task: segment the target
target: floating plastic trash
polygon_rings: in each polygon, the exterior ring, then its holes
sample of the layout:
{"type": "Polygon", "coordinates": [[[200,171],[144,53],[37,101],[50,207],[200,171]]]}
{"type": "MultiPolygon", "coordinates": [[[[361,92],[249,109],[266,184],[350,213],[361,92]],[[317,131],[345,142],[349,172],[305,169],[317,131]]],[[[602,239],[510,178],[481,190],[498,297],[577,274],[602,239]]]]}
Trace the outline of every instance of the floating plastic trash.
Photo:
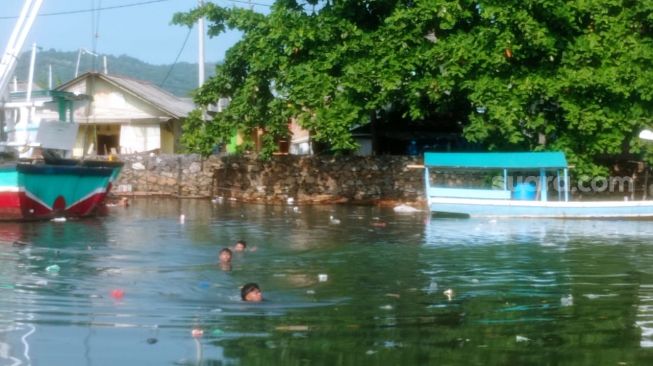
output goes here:
{"type": "Polygon", "coordinates": [[[560,301],[562,307],[568,307],[573,305],[573,295],[571,294],[567,295],[569,296],[562,297],[560,301]]]}
{"type": "Polygon", "coordinates": [[[56,217],[58,218],[54,218],[50,221],[55,222],[65,222],[68,220],[64,217],[56,217]]]}
{"type": "Polygon", "coordinates": [[[179,218],[180,223],[183,224],[185,223],[185,215],[183,214],[181,214],[179,218]]]}
{"type": "Polygon", "coordinates": [[[402,205],[395,206],[393,209],[394,212],[401,213],[409,213],[420,212],[420,210],[416,208],[409,206],[410,205],[400,204],[402,205]]]}
{"type": "Polygon", "coordinates": [[[528,338],[523,336],[517,335],[516,338],[516,342],[526,342],[531,340],[528,338]]]}
{"type": "Polygon", "coordinates": [[[55,264],[53,265],[51,265],[45,268],[46,272],[52,273],[56,273],[60,271],[60,266],[55,264]]]}
{"type": "Polygon", "coordinates": [[[224,331],[220,329],[214,329],[211,333],[212,336],[220,336],[224,334],[224,331]]]}
{"type": "Polygon", "coordinates": [[[448,289],[443,292],[443,294],[449,299],[447,300],[451,301],[454,295],[454,293],[452,289],[448,289]]]}
{"type": "Polygon", "coordinates": [[[319,274],[318,277],[319,282],[326,282],[328,279],[328,275],[326,274],[319,274]]]}
{"type": "Polygon", "coordinates": [[[120,289],[115,289],[111,291],[111,297],[118,300],[123,298],[125,294],[124,290],[120,289]]]}
{"type": "Polygon", "coordinates": [[[437,282],[433,281],[432,280],[429,284],[428,289],[427,287],[426,292],[430,294],[434,293],[438,290],[438,286],[437,282]]]}
{"type": "Polygon", "coordinates": [[[202,329],[196,328],[191,331],[192,338],[199,338],[203,336],[204,332],[202,329]]]}

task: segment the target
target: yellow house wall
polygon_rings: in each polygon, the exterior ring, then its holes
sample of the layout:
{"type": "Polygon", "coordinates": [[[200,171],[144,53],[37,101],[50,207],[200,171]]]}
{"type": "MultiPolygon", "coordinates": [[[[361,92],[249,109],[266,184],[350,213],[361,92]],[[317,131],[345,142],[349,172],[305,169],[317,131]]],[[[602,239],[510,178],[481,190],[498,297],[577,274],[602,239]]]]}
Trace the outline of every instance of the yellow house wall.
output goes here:
{"type": "Polygon", "coordinates": [[[175,149],[175,137],[173,133],[167,129],[162,127],[161,132],[161,153],[168,154],[172,154],[176,152],[175,149]]]}
{"type": "Polygon", "coordinates": [[[160,152],[165,153],[173,153],[177,152],[178,137],[174,134],[178,127],[179,121],[165,123],[161,121],[172,117],[139,98],[130,94],[99,78],[87,78],[68,87],[66,91],[82,94],[89,94],[93,96],[93,104],[85,103],[76,107],[73,113],[76,122],[80,123],[80,129],[73,152],[73,156],[81,156],[98,150],[97,141],[97,134],[112,135],[120,135],[120,124],[126,124],[136,121],[140,124],[145,123],[151,123],[161,126],[160,152]]]}

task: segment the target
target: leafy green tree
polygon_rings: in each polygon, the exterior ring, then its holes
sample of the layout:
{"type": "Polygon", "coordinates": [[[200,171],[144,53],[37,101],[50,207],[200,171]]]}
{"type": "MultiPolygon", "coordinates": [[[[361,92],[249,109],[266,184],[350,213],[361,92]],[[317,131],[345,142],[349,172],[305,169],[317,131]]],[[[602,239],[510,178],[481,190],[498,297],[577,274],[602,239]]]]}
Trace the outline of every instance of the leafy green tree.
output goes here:
{"type": "Polygon", "coordinates": [[[640,129],[650,124],[653,89],[653,2],[629,0],[587,0],[570,2],[559,0],[379,0],[307,1],[277,0],[267,15],[240,8],[224,8],[211,4],[174,17],[176,23],[190,25],[204,14],[210,23],[209,35],[216,36],[230,27],[243,31],[243,39],[227,52],[224,63],[217,66],[216,75],[196,93],[195,100],[203,106],[214,102],[220,97],[231,97],[231,105],[211,121],[220,128],[203,128],[206,140],[223,141],[236,130],[247,133],[262,127],[267,133],[267,152],[273,151],[274,139],[285,136],[288,120],[292,117],[311,132],[314,141],[326,143],[336,151],[356,148],[350,130],[368,123],[382,125],[391,118],[400,118],[409,128],[412,122],[425,121],[443,126],[460,125],[465,139],[486,145],[491,150],[564,150],[581,174],[607,173],[605,168],[597,164],[595,158],[642,152],[645,148],[636,137],[640,129]]]}

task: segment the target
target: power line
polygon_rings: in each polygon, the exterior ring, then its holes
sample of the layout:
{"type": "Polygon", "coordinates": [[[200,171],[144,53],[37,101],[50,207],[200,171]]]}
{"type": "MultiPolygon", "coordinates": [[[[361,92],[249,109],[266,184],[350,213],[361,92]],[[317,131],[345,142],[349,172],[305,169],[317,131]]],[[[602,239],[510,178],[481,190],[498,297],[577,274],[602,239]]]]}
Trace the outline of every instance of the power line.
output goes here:
{"type": "MultiPolygon", "coordinates": [[[[107,10],[111,10],[115,9],[133,7],[152,4],[157,3],[165,2],[171,0],[151,0],[142,2],[126,4],[96,8],[75,10],[47,13],[41,13],[37,16],[53,16],[64,15],[93,12],[107,10]]],[[[14,19],[19,18],[16,16],[0,16],[0,19],[14,19]]]]}
{"type": "Polygon", "coordinates": [[[159,85],[159,87],[163,87],[163,86],[167,80],[178,61],[186,45],[190,35],[192,31],[192,27],[188,27],[188,32],[182,45],[173,63],[170,67],[166,75],[163,80],[159,85]]]}
{"type": "MultiPolygon", "coordinates": [[[[98,8],[74,10],[57,12],[46,13],[42,13],[38,14],[39,17],[48,16],[54,16],[65,15],[94,12],[98,11],[119,9],[123,8],[134,7],[170,1],[171,0],[152,0],[148,1],[103,7],[98,8]]],[[[261,6],[270,7],[273,5],[267,4],[237,0],[222,0],[227,2],[261,6]]],[[[0,16],[0,20],[13,19],[17,19],[19,16],[0,16]]]]}
{"type": "Polygon", "coordinates": [[[249,1],[237,0],[221,0],[227,2],[244,4],[251,5],[263,6],[267,7],[271,7],[273,5],[269,4],[266,4],[253,2],[249,1]]]}

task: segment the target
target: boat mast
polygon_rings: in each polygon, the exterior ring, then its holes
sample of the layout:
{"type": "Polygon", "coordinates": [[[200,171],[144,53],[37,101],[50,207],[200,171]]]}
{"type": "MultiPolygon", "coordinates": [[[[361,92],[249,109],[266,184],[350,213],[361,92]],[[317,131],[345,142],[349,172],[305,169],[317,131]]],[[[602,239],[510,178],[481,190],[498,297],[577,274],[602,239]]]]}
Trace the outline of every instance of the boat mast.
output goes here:
{"type": "Polygon", "coordinates": [[[36,47],[36,43],[33,43],[31,53],[29,68],[28,81],[27,88],[26,101],[29,103],[31,100],[33,85],[33,80],[35,67],[36,47]]]}
{"type": "Polygon", "coordinates": [[[0,97],[2,97],[15,68],[17,60],[26,38],[31,28],[39,10],[43,0],[25,0],[23,7],[8,42],[7,46],[0,62],[0,97]]]}

